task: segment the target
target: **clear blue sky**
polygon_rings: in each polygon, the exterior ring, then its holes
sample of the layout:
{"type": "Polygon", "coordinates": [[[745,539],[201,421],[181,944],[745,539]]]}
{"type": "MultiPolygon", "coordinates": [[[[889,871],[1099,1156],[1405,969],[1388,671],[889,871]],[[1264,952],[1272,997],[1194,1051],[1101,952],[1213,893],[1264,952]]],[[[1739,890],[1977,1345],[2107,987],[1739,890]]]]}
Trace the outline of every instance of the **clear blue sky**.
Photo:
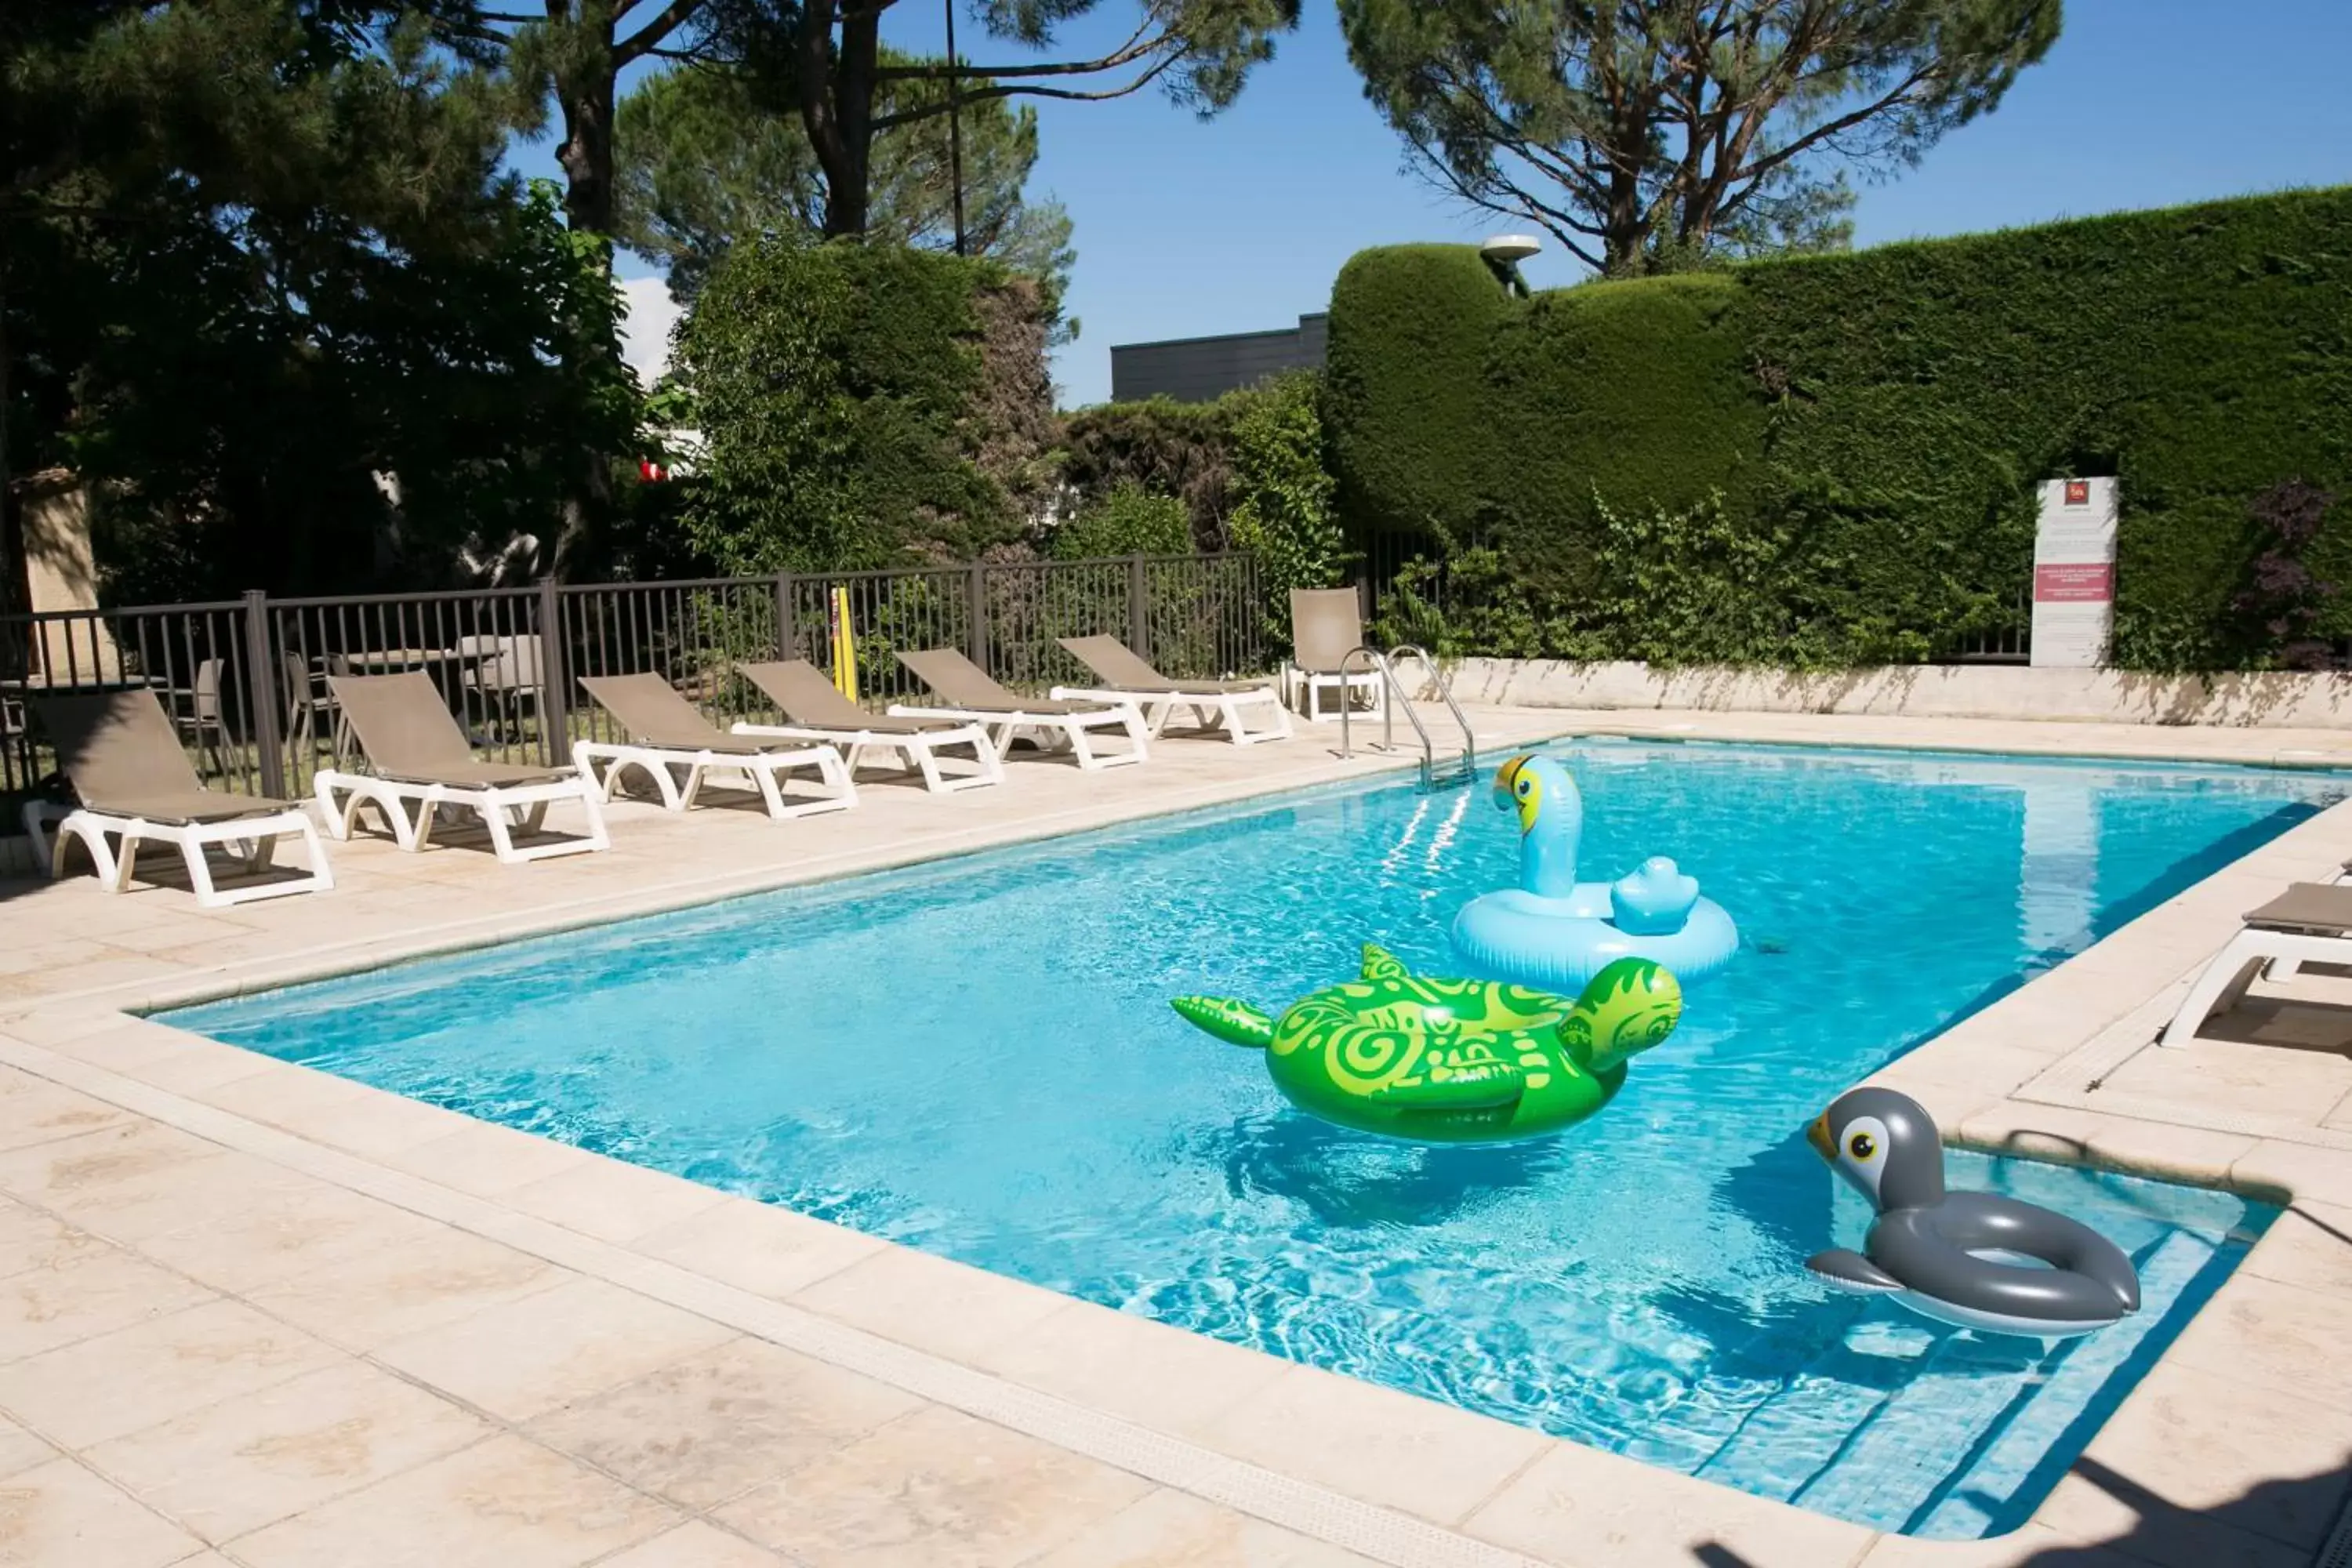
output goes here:
{"type": "MultiPolygon", "coordinates": [[[[1040,104],[1042,155],[1030,189],[1062,200],[1073,216],[1078,261],[1069,304],[1084,331],[1056,358],[1066,406],[1106,399],[1112,343],[1280,327],[1324,306],[1339,266],[1365,246],[1427,239],[1475,240],[1506,226],[1453,203],[1402,169],[1398,141],[1365,101],[1339,37],[1332,0],[1307,0],[1305,20],[1226,114],[1206,123],[1155,95],[1103,104],[1040,104]]],[[[2021,77],[1996,113],[1955,133],[1900,178],[1862,188],[1856,244],[1957,233],[2288,186],[2352,182],[2351,0],[2066,0],[2064,35],[2043,63],[2021,77]]],[[[904,0],[887,15],[887,37],[904,48],[937,51],[941,0],[904,0]]],[[[1074,30],[1064,47],[1070,54],[1132,26],[1134,0],[1101,0],[1102,16],[1074,30]]],[[[1580,269],[1554,247],[1526,268],[1537,287],[1572,282],[1580,269]]],[[[960,19],[959,47],[980,62],[1009,53],[960,19]]],[[[524,154],[518,165],[551,173],[551,159],[524,154]]],[[[623,276],[649,274],[629,258],[623,276]]]]}

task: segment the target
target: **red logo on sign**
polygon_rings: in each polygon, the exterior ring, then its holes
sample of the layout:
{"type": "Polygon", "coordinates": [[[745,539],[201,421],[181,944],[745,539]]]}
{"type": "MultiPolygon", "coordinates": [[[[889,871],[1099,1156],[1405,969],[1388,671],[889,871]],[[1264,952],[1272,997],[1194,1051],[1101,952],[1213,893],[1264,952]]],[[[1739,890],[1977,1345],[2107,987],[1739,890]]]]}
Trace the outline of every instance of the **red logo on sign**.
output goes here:
{"type": "Polygon", "coordinates": [[[2033,599],[2037,603],[2104,603],[2112,600],[2114,566],[2108,563],[2063,563],[2036,565],[2033,599]]]}
{"type": "Polygon", "coordinates": [[[2084,479],[2071,479],[2064,482],[2063,503],[2068,506],[2088,506],[2090,499],[2088,481],[2084,479]]]}

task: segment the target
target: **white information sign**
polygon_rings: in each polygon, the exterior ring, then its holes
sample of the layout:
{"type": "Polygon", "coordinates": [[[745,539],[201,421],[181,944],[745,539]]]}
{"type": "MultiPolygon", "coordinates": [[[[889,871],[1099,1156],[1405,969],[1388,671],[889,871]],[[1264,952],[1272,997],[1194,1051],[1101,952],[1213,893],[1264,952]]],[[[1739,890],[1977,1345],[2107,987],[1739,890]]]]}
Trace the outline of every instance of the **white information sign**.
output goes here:
{"type": "Polygon", "coordinates": [[[2046,480],[2040,488],[2040,513],[2035,549],[2031,663],[2037,667],[2095,668],[2105,664],[2112,627],[2117,511],[2116,479],[2107,477],[2046,480]]]}

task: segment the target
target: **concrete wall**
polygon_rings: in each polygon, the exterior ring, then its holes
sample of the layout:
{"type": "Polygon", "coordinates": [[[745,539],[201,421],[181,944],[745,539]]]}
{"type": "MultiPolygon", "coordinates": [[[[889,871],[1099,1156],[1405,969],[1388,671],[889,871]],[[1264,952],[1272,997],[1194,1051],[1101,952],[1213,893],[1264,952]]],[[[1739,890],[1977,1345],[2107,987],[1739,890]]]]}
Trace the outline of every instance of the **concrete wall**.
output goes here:
{"type": "Polygon", "coordinates": [[[2166,677],[2110,670],[2038,668],[2017,666],[1904,666],[1813,675],[1768,670],[1710,668],[1656,671],[1643,664],[1470,658],[1451,672],[1454,693],[1461,700],[1543,708],[1881,714],[1928,718],[1991,718],[2075,721],[2352,729],[2352,675],[2280,673],[2166,677]]]}

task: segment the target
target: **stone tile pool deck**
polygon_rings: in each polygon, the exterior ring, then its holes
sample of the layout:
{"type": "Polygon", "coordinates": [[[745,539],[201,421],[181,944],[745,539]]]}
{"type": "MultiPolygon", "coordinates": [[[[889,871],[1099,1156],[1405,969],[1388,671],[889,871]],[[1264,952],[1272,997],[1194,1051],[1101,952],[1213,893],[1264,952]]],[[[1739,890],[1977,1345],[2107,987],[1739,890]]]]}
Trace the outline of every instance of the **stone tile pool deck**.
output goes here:
{"type": "MultiPolygon", "coordinates": [[[[1961,1545],[1895,1538],[1078,1301],[763,1205],[125,1016],[133,1010],[1366,773],[1393,760],[1338,761],[1311,726],[1294,742],[1246,748],[1171,739],[1145,767],[1095,773],[1025,760],[1004,788],[942,797],[879,785],[856,813],[777,825],[743,812],[616,806],[611,853],[508,868],[468,847],[402,857],[380,840],[335,846],[336,891],[208,912],[170,888],[107,898],[91,879],[0,885],[0,1563],[120,1568],[169,1564],[708,1568],[781,1564],[1324,1567],[1336,1564],[2102,1565],[2307,1564],[2338,1511],[2352,1459],[2352,979],[2318,973],[2265,986],[2185,1051],[2150,1045],[2189,978],[2255,902],[2352,858],[2352,802],[2314,816],[1879,1074],[1924,1100],[1959,1142],[2226,1186],[2290,1206],[2020,1532],[1961,1545]]],[[[1480,710],[1482,751],[1574,731],[2352,767],[2352,733],[1758,715],[1480,710]]]]}

